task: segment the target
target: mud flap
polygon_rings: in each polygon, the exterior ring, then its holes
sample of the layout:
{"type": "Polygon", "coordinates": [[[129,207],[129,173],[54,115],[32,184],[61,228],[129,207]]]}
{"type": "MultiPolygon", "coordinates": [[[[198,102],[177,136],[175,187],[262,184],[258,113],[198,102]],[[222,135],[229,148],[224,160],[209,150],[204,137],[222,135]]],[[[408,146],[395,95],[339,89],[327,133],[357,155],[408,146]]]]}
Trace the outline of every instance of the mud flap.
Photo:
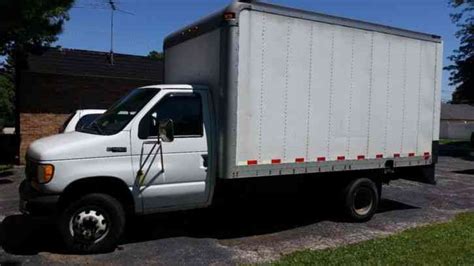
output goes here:
{"type": "Polygon", "coordinates": [[[414,180],[423,183],[435,185],[436,184],[435,173],[435,164],[432,164],[432,165],[421,167],[419,170],[418,180],[414,180]]]}

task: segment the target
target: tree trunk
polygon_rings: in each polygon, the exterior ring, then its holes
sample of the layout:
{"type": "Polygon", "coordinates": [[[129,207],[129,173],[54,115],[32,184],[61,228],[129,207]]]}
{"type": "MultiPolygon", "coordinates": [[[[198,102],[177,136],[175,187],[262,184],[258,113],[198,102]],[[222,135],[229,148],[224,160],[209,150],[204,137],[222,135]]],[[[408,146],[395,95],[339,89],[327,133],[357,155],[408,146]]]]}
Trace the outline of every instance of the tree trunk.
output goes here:
{"type": "Polygon", "coordinates": [[[27,64],[26,55],[20,47],[14,50],[13,60],[14,62],[14,72],[15,94],[15,105],[14,109],[15,117],[15,140],[16,150],[15,159],[15,163],[19,165],[21,163],[20,152],[21,141],[20,112],[20,100],[21,78],[21,72],[27,68],[27,64]]]}

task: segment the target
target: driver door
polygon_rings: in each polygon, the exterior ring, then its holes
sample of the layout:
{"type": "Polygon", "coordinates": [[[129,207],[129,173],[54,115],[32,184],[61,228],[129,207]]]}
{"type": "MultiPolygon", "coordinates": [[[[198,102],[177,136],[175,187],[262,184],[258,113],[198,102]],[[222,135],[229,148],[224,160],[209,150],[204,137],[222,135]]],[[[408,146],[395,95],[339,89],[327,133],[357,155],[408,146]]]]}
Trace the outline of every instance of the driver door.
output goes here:
{"type": "Polygon", "coordinates": [[[147,213],[166,208],[185,208],[205,204],[208,200],[208,192],[207,158],[208,148],[206,127],[209,123],[209,117],[206,93],[199,91],[162,91],[164,94],[160,99],[140,120],[138,126],[134,126],[131,133],[132,141],[132,161],[134,174],[140,170],[144,174],[137,176],[134,189],[138,192],[142,202],[144,212],[147,213]],[[174,122],[174,141],[161,143],[162,155],[159,150],[160,146],[157,142],[157,122],[170,119],[174,122]]]}

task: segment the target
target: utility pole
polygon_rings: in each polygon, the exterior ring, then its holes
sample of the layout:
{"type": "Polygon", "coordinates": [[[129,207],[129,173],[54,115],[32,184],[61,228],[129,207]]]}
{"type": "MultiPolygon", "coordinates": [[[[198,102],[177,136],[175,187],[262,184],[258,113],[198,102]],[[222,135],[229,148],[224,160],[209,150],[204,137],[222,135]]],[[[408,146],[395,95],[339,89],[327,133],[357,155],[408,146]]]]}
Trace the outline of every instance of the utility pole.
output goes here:
{"type": "Polygon", "coordinates": [[[116,7],[114,2],[112,1],[114,0],[109,0],[109,4],[111,9],[111,26],[110,45],[110,64],[114,65],[114,55],[113,50],[114,32],[114,12],[116,11],[116,7]]]}

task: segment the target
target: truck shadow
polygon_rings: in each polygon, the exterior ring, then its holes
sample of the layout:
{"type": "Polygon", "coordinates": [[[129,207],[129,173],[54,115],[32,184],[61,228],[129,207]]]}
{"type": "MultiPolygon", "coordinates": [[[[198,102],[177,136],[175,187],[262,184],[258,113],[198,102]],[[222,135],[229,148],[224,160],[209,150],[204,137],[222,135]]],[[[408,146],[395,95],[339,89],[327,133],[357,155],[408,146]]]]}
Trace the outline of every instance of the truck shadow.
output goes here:
{"type": "MultiPolygon", "coordinates": [[[[124,244],[147,241],[163,238],[181,237],[210,238],[222,240],[229,239],[250,237],[286,231],[324,221],[331,221],[341,223],[347,222],[338,211],[338,206],[332,203],[322,201],[318,203],[297,201],[293,198],[279,198],[272,201],[267,198],[259,203],[253,202],[249,204],[243,203],[189,212],[160,215],[151,215],[139,217],[130,222],[124,244]]],[[[382,213],[399,210],[414,209],[418,207],[387,199],[382,199],[377,213],[382,213]]]]}
{"type": "Polygon", "coordinates": [[[467,170],[452,171],[455,173],[467,175],[474,175],[474,169],[465,169],[467,170]]]}
{"type": "MultiPolygon", "coordinates": [[[[19,255],[35,255],[43,251],[48,251],[62,253],[61,242],[58,234],[55,229],[54,222],[47,220],[37,218],[33,219],[27,216],[21,215],[11,215],[4,218],[0,225],[0,246],[8,253],[19,255]]],[[[0,264],[3,265],[2,260],[0,264]]]]}
{"type": "MultiPolygon", "coordinates": [[[[257,195],[245,195],[237,200],[223,202],[210,208],[197,210],[156,215],[149,215],[132,218],[128,223],[122,245],[133,243],[177,237],[227,239],[248,237],[284,231],[324,221],[345,222],[336,210],[338,210],[333,201],[318,199],[318,195],[310,195],[298,193],[272,194],[266,193],[257,195]]],[[[34,255],[40,252],[49,252],[63,254],[68,253],[63,247],[53,221],[46,219],[34,219],[21,215],[13,215],[5,218],[0,225],[0,244],[6,252],[18,255],[34,255]]],[[[378,213],[418,208],[388,199],[381,199],[378,213]]]]}
{"type": "Polygon", "coordinates": [[[453,143],[449,143],[440,145],[439,150],[439,155],[442,156],[453,157],[468,161],[474,161],[474,147],[468,142],[451,142],[453,143]]]}

